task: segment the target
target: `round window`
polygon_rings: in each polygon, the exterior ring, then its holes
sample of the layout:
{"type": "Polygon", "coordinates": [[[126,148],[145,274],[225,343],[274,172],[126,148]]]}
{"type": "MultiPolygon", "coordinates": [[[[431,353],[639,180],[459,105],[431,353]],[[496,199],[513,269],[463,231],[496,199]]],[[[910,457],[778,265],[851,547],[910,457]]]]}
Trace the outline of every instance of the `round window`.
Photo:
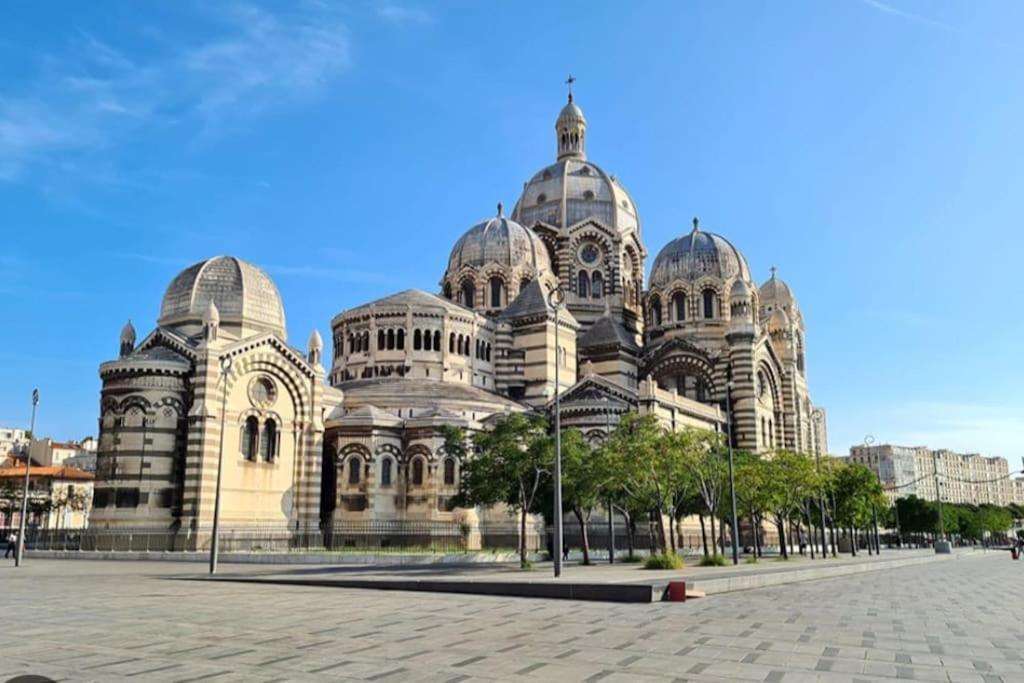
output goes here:
{"type": "Polygon", "coordinates": [[[270,377],[264,376],[260,376],[251,381],[248,388],[248,393],[251,403],[258,408],[268,408],[276,401],[277,393],[276,385],[270,377]]]}
{"type": "Polygon", "coordinates": [[[596,263],[600,256],[600,251],[597,246],[591,243],[587,243],[579,251],[581,261],[589,265],[596,263]]]}

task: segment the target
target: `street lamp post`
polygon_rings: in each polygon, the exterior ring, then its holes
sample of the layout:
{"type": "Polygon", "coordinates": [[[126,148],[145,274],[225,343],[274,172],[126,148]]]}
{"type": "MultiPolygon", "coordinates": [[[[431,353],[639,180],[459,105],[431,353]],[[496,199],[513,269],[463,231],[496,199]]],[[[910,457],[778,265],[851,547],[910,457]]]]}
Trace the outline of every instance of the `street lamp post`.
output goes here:
{"type": "Polygon", "coordinates": [[[37,406],[39,402],[39,389],[34,389],[32,393],[32,409],[30,427],[29,449],[26,455],[26,463],[23,496],[15,557],[15,566],[20,567],[25,547],[26,521],[28,510],[28,501],[30,481],[31,451],[31,444],[35,440],[34,427],[37,406]]]}
{"type": "MultiPolygon", "coordinates": [[[[818,499],[819,505],[820,521],[821,539],[822,559],[827,558],[827,549],[825,508],[823,491],[820,487],[818,499]]],[[[821,484],[820,445],[815,437],[814,441],[815,449],[816,471],[819,478],[819,484],[821,484]]],[[[820,409],[815,409],[811,415],[812,421],[819,426],[825,417],[820,409]]]]}
{"type": "MultiPolygon", "coordinates": [[[[614,564],[615,546],[615,540],[614,535],[615,531],[613,502],[611,496],[608,497],[608,536],[609,564],[614,564]]],[[[610,402],[608,398],[604,397],[606,428],[605,441],[609,440],[611,433],[610,408],[610,402]]]]}
{"type": "Polygon", "coordinates": [[[560,287],[550,291],[548,299],[555,312],[555,347],[556,354],[555,361],[555,462],[554,485],[554,533],[553,554],[554,578],[561,577],[563,545],[561,467],[560,401],[560,377],[559,370],[562,354],[559,339],[560,311],[565,299],[564,291],[560,287]]]}
{"type": "Polygon", "coordinates": [[[227,394],[227,376],[232,364],[230,356],[225,356],[220,359],[221,376],[220,380],[223,384],[222,394],[221,417],[217,466],[211,548],[209,566],[209,574],[215,574],[217,569],[219,550],[219,523],[221,496],[224,437],[227,394]]]}
{"type": "MultiPolygon", "coordinates": [[[[869,548],[869,556],[870,554],[870,546],[874,544],[874,550],[876,555],[880,553],[879,531],[878,524],[877,506],[873,501],[872,506],[872,514],[873,538],[868,538],[869,548]]],[[[864,444],[865,452],[875,442],[875,438],[871,435],[867,435],[864,440],[864,444]]],[[[875,462],[876,465],[875,470],[877,479],[880,484],[880,477],[881,459],[876,457],[875,462]]]]}
{"type": "Polygon", "coordinates": [[[732,369],[730,364],[728,374],[728,379],[726,385],[726,403],[728,426],[728,448],[731,506],[732,557],[734,566],[738,564],[738,546],[739,542],[734,470],[733,439],[733,423],[731,402],[731,391],[733,387],[732,369]]]}

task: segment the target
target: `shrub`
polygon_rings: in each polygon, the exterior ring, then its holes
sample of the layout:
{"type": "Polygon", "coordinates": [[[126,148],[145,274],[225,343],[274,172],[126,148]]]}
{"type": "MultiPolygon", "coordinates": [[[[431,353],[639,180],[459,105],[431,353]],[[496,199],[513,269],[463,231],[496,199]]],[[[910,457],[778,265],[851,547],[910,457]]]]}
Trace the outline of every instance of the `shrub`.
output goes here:
{"type": "Polygon", "coordinates": [[[643,559],[640,555],[632,554],[621,558],[617,558],[617,561],[624,563],[639,563],[643,561],[643,559]]]}
{"type": "Polygon", "coordinates": [[[672,570],[680,569],[685,565],[682,559],[679,555],[672,553],[668,553],[660,554],[651,554],[644,563],[644,569],[672,570]]]}
{"type": "Polygon", "coordinates": [[[720,567],[727,565],[727,561],[724,555],[718,554],[703,556],[699,564],[703,567],[709,567],[713,566],[720,567]]]}

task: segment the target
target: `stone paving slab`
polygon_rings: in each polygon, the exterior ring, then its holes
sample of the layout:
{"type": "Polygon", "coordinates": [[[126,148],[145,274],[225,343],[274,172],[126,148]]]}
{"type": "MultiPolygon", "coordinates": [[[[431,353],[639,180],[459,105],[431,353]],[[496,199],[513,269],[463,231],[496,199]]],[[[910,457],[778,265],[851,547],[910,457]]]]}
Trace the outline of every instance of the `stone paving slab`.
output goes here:
{"type": "Polygon", "coordinates": [[[764,681],[768,682],[914,680],[1003,682],[1024,681],[1023,564],[994,554],[971,562],[947,561],[812,582],[725,594],[704,601],[635,605],[258,585],[171,581],[188,573],[179,564],[28,561],[22,568],[0,567],[0,680],[30,672],[73,681],[310,681],[314,680],[437,681],[764,681]]]}

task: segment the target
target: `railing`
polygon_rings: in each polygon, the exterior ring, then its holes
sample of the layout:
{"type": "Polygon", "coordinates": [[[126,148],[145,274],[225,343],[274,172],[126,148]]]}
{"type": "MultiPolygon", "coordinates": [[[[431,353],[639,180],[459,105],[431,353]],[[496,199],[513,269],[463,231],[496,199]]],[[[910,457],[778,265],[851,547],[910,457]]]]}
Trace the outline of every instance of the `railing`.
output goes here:
{"type": "MultiPolygon", "coordinates": [[[[257,553],[318,552],[341,553],[447,553],[517,551],[519,544],[519,526],[513,523],[471,526],[445,521],[423,521],[376,520],[340,523],[327,527],[288,528],[277,526],[222,527],[219,533],[220,552],[257,553]]],[[[30,549],[94,552],[126,551],[141,552],[186,551],[209,551],[211,538],[211,529],[123,528],[101,529],[51,529],[30,527],[26,532],[26,547],[30,549]]],[[[526,536],[528,552],[537,552],[545,548],[542,528],[529,525],[526,536]]],[[[0,528],[3,539],[17,529],[0,528]]]]}

